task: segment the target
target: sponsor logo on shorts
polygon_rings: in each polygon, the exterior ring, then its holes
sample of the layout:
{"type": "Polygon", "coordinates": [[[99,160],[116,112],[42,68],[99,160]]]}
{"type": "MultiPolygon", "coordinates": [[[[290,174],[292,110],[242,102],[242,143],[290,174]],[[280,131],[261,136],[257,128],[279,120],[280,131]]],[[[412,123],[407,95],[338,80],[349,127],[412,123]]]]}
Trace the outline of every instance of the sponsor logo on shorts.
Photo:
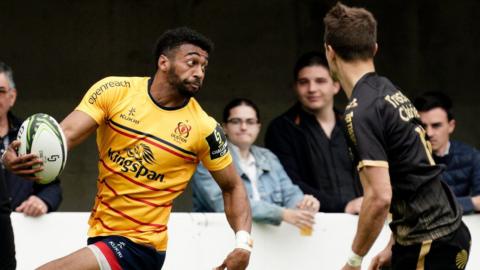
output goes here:
{"type": "Polygon", "coordinates": [[[127,148],[120,150],[112,150],[111,147],[108,151],[108,156],[111,161],[117,164],[120,168],[122,172],[127,173],[132,175],[136,178],[146,178],[150,180],[158,181],[163,182],[164,174],[158,172],[148,167],[155,166],[155,160],[153,152],[147,144],[140,143],[132,147],[127,148]]]}
{"type": "Polygon", "coordinates": [[[171,133],[171,137],[177,142],[182,143],[186,143],[189,136],[190,132],[192,128],[188,123],[188,120],[184,122],[178,122],[177,127],[175,128],[173,133],[171,133]]]}
{"type": "Polygon", "coordinates": [[[102,95],[103,92],[110,88],[117,87],[126,87],[130,88],[130,82],[128,81],[109,81],[99,86],[90,96],[88,100],[88,101],[90,104],[94,104],[100,95],[102,95]]]}
{"type": "Polygon", "coordinates": [[[461,250],[461,251],[457,253],[456,258],[456,265],[458,269],[463,269],[465,268],[468,261],[468,252],[464,249],[461,250]]]}
{"type": "Polygon", "coordinates": [[[122,252],[121,252],[123,248],[126,244],[123,242],[119,242],[118,244],[112,241],[109,241],[108,243],[111,247],[113,251],[116,255],[119,258],[123,258],[123,256],[122,252]]]}
{"type": "Polygon", "coordinates": [[[120,118],[127,121],[131,122],[135,124],[139,124],[140,122],[139,120],[135,118],[136,109],[133,106],[129,111],[128,109],[128,114],[123,114],[125,113],[120,114],[120,118]]]}

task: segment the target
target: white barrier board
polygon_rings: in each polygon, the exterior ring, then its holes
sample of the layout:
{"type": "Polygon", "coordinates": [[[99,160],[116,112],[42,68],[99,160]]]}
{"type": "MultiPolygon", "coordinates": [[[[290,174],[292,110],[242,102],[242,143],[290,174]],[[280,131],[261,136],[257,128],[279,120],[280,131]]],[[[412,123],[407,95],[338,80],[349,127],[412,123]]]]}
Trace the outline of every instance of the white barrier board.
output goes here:
{"type": "MultiPolygon", "coordinates": [[[[301,236],[298,229],[288,224],[278,226],[254,224],[252,231],[254,242],[254,249],[248,269],[254,270],[267,269],[285,270],[298,269],[306,270],[313,269],[340,269],[349,253],[351,244],[356,228],[358,217],[345,214],[331,214],[319,213],[316,217],[316,223],[312,236],[301,236]]],[[[232,249],[234,245],[234,233],[229,227],[224,214],[180,213],[172,213],[169,223],[169,245],[164,270],[193,269],[211,269],[221,263],[224,258],[232,249]]],[[[86,245],[87,220],[90,213],[80,213],[56,212],[37,218],[24,217],[22,214],[12,213],[12,220],[15,236],[18,270],[28,270],[33,269],[48,261],[64,256],[86,245]]],[[[464,216],[464,221],[470,229],[472,236],[472,247],[467,270],[475,270],[480,269],[480,215],[464,216]]],[[[367,269],[370,259],[387,244],[390,232],[386,225],[376,242],[364,260],[362,269],[367,269]]]]}

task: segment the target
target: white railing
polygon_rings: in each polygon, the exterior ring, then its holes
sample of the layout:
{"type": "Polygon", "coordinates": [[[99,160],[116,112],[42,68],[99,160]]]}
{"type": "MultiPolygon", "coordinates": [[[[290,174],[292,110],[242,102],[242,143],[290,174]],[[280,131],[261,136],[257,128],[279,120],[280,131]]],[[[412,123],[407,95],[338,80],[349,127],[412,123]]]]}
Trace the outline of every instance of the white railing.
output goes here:
{"type": "MultiPolygon", "coordinates": [[[[298,229],[288,224],[277,226],[254,224],[252,232],[254,240],[254,250],[252,254],[249,269],[256,270],[274,269],[279,270],[286,269],[319,270],[340,269],[348,255],[358,218],[354,216],[345,214],[329,214],[319,213],[316,217],[316,224],[312,236],[301,236],[298,229]]],[[[164,270],[203,269],[210,269],[219,264],[234,245],[234,236],[223,214],[181,213],[173,213],[170,218],[169,227],[169,245],[164,270]]],[[[88,213],[57,212],[49,214],[39,218],[30,218],[16,213],[12,214],[12,221],[14,228],[18,270],[30,270],[48,261],[68,254],[86,245],[86,237],[88,213]]],[[[472,236],[472,246],[469,263],[466,270],[480,270],[480,215],[464,216],[464,221],[470,229],[472,236]]],[[[385,246],[389,236],[389,228],[385,226],[378,239],[364,260],[363,269],[367,269],[370,259],[385,246]]]]}

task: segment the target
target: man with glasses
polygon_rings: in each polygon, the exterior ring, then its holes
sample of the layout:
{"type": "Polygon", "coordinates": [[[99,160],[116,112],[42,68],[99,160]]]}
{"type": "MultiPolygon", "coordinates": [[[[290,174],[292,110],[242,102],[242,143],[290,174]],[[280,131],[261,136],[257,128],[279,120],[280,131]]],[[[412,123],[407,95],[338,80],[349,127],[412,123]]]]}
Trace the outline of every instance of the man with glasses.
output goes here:
{"type": "MultiPolygon", "coordinates": [[[[57,210],[62,200],[62,192],[59,179],[47,184],[40,184],[21,177],[6,170],[2,166],[2,170],[6,181],[6,186],[9,191],[11,207],[15,211],[20,212],[28,216],[40,216],[49,212],[57,210]]],[[[23,121],[17,117],[10,111],[14,105],[16,100],[17,92],[13,78],[13,72],[11,68],[4,63],[0,61],[0,138],[2,142],[0,145],[0,151],[2,154],[11,141],[16,139],[18,131],[23,121]]]]}
{"type": "MultiPolygon", "coordinates": [[[[319,211],[320,202],[311,195],[304,195],[297,185],[293,184],[275,155],[267,149],[254,145],[261,127],[258,107],[251,100],[240,98],[233,100],[226,105],[223,114],[223,128],[228,138],[229,146],[236,168],[246,187],[252,209],[252,219],[257,222],[278,225],[284,221],[307,231],[311,229],[314,223],[315,213],[319,211]]],[[[222,192],[209,173],[203,166],[199,166],[192,179],[193,197],[193,207],[195,212],[224,212],[224,203],[222,197],[222,192]]]]}

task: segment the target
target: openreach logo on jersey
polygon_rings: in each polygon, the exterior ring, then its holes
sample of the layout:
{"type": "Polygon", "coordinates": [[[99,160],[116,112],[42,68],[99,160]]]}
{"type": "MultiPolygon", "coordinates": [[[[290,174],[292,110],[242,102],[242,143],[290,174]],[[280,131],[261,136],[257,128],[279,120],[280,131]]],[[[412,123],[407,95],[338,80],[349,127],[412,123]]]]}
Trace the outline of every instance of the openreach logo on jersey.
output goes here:
{"type": "Polygon", "coordinates": [[[100,85],[90,96],[88,100],[88,101],[90,104],[94,104],[100,95],[102,95],[103,92],[110,88],[117,87],[126,87],[130,88],[130,82],[128,81],[111,81],[107,82],[104,82],[106,83],[100,85]]]}
{"type": "Polygon", "coordinates": [[[148,168],[155,165],[155,159],[152,151],[149,146],[143,143],[140,143],[132,147],[127,148],[120,150],[112,150],[110,147],[108,151],[108,156],[111,161],[115,163],[120,167],[122,172],[132,174],[136,178],[140,178],[144,177],[150,180],[163,182],[164,176],[165,175],[148,168]]]}

